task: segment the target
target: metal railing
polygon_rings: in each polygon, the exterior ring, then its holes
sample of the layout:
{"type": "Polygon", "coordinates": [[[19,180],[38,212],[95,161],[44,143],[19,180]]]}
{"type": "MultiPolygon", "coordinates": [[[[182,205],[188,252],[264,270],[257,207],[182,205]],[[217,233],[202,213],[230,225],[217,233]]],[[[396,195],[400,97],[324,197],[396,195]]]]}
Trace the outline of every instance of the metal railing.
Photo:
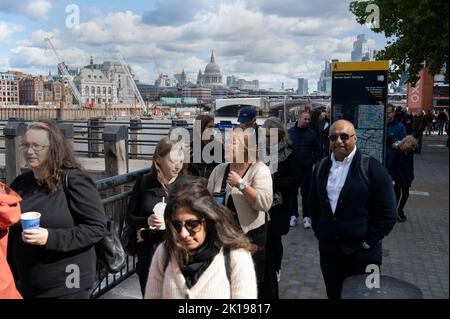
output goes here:
{"type": "MultiPolygon", "coordinates": [[[[160,139],[168,135],[170,129],[178,123],[144,123],[137,129],[131,126],[130,122],[122,121],[103,121],[93,125],[89,125],[86,121],[60,121],[59,123],[73,124],[73,145],[76,155],[83,157],[103,157],[103,150],[101,146],[103,144],[102,133],[106,125],[123,125],[127,126],[129,137],[136,133],[138,140],[131,139],[127,139],[128,157],[136,159],[152,159],[153,152],[148,150],[146,152],[143,148],[155,147],[160,139]],[[90,136],[95,131],[95,137],[90,136]],[[138,146],[139,151],[135,150],[138,146]]],[[[3,131],[6,121],[0,123],[0,153],[4,153],[5,149],[2,143],[4,138],[3,131]]],[[[192,129],[192,124],[185,127],[192,129]]],[[[27,123],[31,121],[23,121],[27,123]]]]}
{"type": "MultiPolygon", "coordinates": [[[[99,180],[95,182],[97,189],[102,196],[102,202],[104,206],[105,212],[109,220],[112,224],[111,230],[116,232],[121,236],[128,207],[128,202],[132,192],[131,188],[135,181],[142,175],[151,170],[147,168],[99,180]],[[118,193],[114,191],[121,187],[125,190],[118,193]]],[[[135,273],[136,257],[128,256],[125,268],[116,274],[105,273],[101,267],[97,267],[97,280],[91,293],[91,298],[94,299],[98,298],[116,286],[135,273]]]]}

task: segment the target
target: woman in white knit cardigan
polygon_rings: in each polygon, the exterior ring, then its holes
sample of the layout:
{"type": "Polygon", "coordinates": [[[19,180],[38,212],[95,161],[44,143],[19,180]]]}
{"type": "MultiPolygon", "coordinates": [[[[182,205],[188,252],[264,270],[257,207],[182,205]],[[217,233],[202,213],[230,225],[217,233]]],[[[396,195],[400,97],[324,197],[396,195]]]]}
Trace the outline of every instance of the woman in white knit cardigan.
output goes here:
{"type": "Polygon", "coordinates": [[[166,240],[157,248],[151,264],[144,299],[255,299],[257,295],[256,277],[251,254],[256,248],[247,238],[231,217],[231,213],[224,207],[217,204],[206,188],[206,179],[186,176],[177,180],[170,191],[164,216],[167,227],[166,240]]]}
{"type": "Polygon", "coordinates": [[[266,260],[265,253],[266,238],[267,238],[268,212],[272,204],[273,199],[272,178],[270,170],[259,158],[256,136],[250,129],[244,131],[240,128],[235,128],[232,132],[230,141],[225,146],[225,158],[229,163],[220,164],[214,169],[209,178],[208,187],[209,191],[214,194],[221,194],[224,198],[223,204],[233,212],[236,221],[252,243],[259,248],[253,256],[258,284],[258,298],[266,298],[264,285],[266,260]]]}

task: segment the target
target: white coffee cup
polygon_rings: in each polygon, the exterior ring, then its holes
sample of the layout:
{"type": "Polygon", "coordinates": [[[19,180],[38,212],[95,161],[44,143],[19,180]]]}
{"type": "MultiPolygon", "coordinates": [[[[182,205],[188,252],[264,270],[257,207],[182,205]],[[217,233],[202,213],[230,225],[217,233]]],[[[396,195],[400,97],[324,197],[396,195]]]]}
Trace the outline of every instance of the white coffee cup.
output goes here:
{"type": "Polygon", "coordinates": [[[159,202],[154,206],[153,211],[154,212],[156,216],[160,217],[162,220],[163,221],[161,227],[158,229],[162,230],[166,230],[166,226],[164,220],[164,213],[166,206],[165,199],[163,196],[162,201],[163,202],[159,202]]]}

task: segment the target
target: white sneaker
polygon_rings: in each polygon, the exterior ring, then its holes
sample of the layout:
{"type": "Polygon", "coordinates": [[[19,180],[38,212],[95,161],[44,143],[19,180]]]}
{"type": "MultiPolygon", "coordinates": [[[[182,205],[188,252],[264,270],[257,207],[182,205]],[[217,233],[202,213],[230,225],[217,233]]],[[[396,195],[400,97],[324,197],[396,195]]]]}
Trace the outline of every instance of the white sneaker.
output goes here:
{"type": "Polygon", "coordinates": [[[303,224],[305,229],[307,229],[311,228],[311,219],[309,217],[305,217],[303,220],[303,224]]]}
{"type": "Polygon", "coordinates": [[[297,217],[293,216],[291,216],[290,222],[290,226],[293,227],[297,226],[298,222],[298,221],[297,217]]]}

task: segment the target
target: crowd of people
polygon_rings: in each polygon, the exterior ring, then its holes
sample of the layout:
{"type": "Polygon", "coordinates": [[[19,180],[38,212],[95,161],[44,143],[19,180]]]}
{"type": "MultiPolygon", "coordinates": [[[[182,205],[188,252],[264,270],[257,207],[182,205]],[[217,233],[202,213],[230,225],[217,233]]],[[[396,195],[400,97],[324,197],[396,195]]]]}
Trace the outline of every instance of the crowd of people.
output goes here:
{"type": "MultiPolygon", "coordinates": [[[[418,132],[429,126],[425,115],[416,115],[424,121],[402,117],[392,104],[387,109],[386,168],[374,158],[362,154],[356,145],[358,136],[352,123],[344,120],[331,122],[329,108],[324,112],[303,110],[298,115],[296,124],[288,130],[277,117],[268,118],[261,127],[256,124],[256,111],[250,107],[241,108],[238,118],[239,126],[231,130],[229,144],[214,138],[214,116],[200,115],[193,135],[201,142],[189,141],[190,153],[185,153],[186,143],[166,137],[160,140],[155,149],[150,172],[139,177],[133,187],[126,215],[128,242],[127,252],[137,257],[136,269],[143,298],[245,298],[274,299],[279,297],[278,286],[281,276],[283,252],[282,237],[298,224],[298,190],[301,195],[302,223],[305,229],[312,229],[318,240],[321,268],[329,299],[340,299],[343,281],[348,277],[364,273],[368,264],[382,264],[382,239],[389,234],[396,222],[406,222],[405,206],[414,177],[413,156],[421,144],[418,132]],[[265,148],[277,156],[263,157],[257,142],[264,139],[265,148]],[[198,151],[203,155],[209,154],[213,161],[202,156],[194,160],[198,151]],[[276,158],[276,171],[270,168],[276,158]],[[155,209],[162,206],[163,216],[155,209]],[[220,155],[212,154],[219,149],[220,155]]],[[[39,121],[29,125],[21,145],[29,170],[17,177],[9,187],[2,185],[0,189],[0,298],[89,298],[95,275],[95,246],[106,234],[106,219],[101,200],[93,181],[82,169],[69,145],[53,121],[39,121]],[[42,212],[39,229],[24,230],[19,222],[20,212],[42,212]],[[67,265],[77,265],[80,279],[76,288],[67,284],[67,265]],[[68,180],[68,191],[61,185],[68,180]]],[[[447,123],[442,116],[438,128],[447,123]]]]}

